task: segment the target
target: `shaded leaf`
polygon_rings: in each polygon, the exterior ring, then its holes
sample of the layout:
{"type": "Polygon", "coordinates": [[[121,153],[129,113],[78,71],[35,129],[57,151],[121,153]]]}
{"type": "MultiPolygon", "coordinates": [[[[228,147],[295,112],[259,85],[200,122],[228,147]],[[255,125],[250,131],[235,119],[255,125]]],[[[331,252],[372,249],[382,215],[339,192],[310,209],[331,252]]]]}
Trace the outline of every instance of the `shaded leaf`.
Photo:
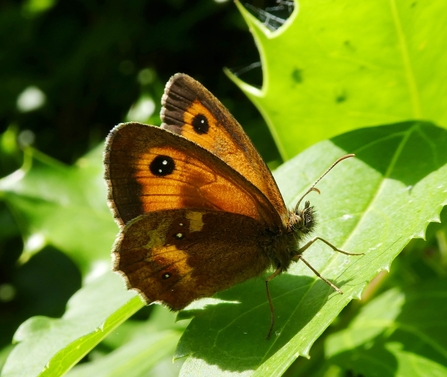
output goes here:
{"type": "Polygon", "coordinates": [[[396,287],[384,293],[362,308],[359,314],[346,329],[331,335],[327,338],[326,349],[330,361],[342,367],[367,376],[442,376],[447,374],[447,330],[444,322],[447,317],[447,308],[445,304],[447,297],[445,279],[429,281],[402,291],[396,287]]]}

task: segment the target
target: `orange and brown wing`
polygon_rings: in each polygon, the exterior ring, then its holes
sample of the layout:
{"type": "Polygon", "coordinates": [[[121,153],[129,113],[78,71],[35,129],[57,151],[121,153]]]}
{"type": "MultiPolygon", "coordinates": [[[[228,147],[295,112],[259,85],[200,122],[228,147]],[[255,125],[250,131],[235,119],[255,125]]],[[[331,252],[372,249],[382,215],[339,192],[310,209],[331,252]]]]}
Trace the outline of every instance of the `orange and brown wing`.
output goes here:
{"type": "Polygon", "coordinates": [[[114,246],[114,270],[120,272],[125,278],[128,288],[137,290],[147,302],[160,301],[174,310],[180,310],[197,298],[211,296],[215,293],[262,273],[270,264],[266,255],[260,251],[266,239],[265,231],[255,219],[241,215],[209,210],[178,210],[159,211],[143,215],[129,222],[123,229],[114,246]]]}
{"type": "Polygon", "coordinates": [[[198,82],[186,74],[175,74],[167,84],[162,101],[163,106],[161,116],[163,123],[161,127],[183,136],[188,139],[193,141],[218,157],[242,175],[262,192],[270,201],[281,217],[286,217],[287,211],[284,202],[275,182],[267,166],[238,122],[213,94],[198,82]]]}
{"type": "Polygon", "coordinates": [[[127,123],[116,126],[107,138],[104,158],[105,166],[105,176],[109,189],[109,203],[120,226],[145,213],[177,209],[196,209],[213,210],[240,214],[253,218],[268,227],[277,227],[281,220],[269,201],[261,192],[241,175],[217,157],[193,142],[161,128],[137,123],[127,123]]]}

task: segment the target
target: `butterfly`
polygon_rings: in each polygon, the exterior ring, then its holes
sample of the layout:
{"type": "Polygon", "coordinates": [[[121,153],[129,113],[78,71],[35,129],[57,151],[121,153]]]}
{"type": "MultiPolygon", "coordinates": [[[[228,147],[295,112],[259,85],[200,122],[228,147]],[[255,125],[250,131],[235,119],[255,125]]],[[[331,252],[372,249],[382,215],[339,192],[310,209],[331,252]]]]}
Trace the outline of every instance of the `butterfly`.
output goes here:
{"type": "MultiPolygon", "coordinates": [[[[120,124],[113,129],[107,137],[104,158],[109,205],[120,230],[113,248],[113,269],[123,276],[129,289],[135,289],[147,303],[158,301],[176,311],[182,309],[198,298],[211,296],[217,292],[261,274],[270,269],[275,270],[266,281],[267,295],[271,312],[270,336],[274,322],[274,310],[268,287],[268,281],[289,268],[292,262],[301,260],[318,276],[340,293],[340,289],[323,277],[303,258],[302,253],[318,239],[336,251],[347,254],[320,237],[314,237],[302,247],[299,242],[315,228],[315,212],[308,200],[301,206],[304,196],[313,191],[319,192],[314,183],[293,209],[288,210],[272,175],[241,126],[219,100],[197,81],[185,74],[175,74],[167,84],[162,99],[161,128],[133,122],[120,124]]],[[[340,161],[354,155],[346,155],[337,160],[320,179],[340,161]]]]}

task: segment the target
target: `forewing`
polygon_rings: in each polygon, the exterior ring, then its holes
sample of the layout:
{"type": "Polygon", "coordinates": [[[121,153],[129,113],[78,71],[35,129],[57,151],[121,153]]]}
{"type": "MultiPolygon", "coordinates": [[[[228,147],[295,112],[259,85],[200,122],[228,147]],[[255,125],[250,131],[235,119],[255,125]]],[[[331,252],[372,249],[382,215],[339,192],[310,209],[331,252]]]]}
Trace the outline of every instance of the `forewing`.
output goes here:
{"type": "Polygon", "coordinates": [[[193,209],[214,210],[245,215],[259,221],[265,227],[277,227],[281,222],[278,214],[265,196],[240,174],[217,157],[193,142],[171,132],[152,126],[136,123],[125,123],[114,128],[107,139],[105,155],[105,176],[109,189],[108,200],[116,219],[120,226],[145,213],[175,209],[193,209]]]}
{"type": "Polygon", "coordinates": [[[284,202],[276,184],[267,166],[238,122],[216,97],[197,81],[184,74],[175,74],[167,84],[162,101],[163,108],[161,114],[163,123],[162,128],[168,129],[200,145],[240,173],[267,197],[281,217],[286,217],[287,211],[284,202]]]}

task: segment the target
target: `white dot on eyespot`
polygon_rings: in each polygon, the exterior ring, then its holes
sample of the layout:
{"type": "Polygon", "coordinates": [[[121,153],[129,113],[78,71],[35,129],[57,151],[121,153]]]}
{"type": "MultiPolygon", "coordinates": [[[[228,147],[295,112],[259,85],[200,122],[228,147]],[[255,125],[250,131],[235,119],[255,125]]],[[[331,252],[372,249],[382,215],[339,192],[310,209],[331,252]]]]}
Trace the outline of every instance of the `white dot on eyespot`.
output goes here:
{"type": "Polygon", "coordinates": [[[168,163],[168,161],[167,160],[163,160],[162,163],[163,165],[167,165],[168,163]]]}
{"type": "Polygon", "coordinates": [[[178,239],[179,239],[183,238],[183,234],[181,233],[177,233],[175,237],[178,239]]]}
{"type": "Polygon", "coordinates": [[[184,226],[184,224],[183,223],[179,223],[179,226],[184,226]]]}

